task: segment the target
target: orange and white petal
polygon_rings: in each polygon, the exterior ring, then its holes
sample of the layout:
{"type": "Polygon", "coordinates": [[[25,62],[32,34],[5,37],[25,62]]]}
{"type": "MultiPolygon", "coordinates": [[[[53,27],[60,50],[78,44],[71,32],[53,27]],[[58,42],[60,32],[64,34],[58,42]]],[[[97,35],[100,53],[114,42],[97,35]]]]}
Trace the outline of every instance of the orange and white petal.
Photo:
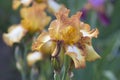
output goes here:
{"type": "Polygon", "coordinates": [[[49,34],[47,33],[49,32],[43,32],[43,34],[42,32],[38,38],[40,42],[44,42],[44,43],[49,41],[50,39],[51,41],[51,38],[49,34]]]}
{"type": "Polygon", "coordinates": [[[83,28],[79,31],[83,34],[83,37],[88,37],[92,38],[93,37],[97,38],[97,37],[99,33],[98,29],[97,28],[95,29],[90,30],[90,26],[88,24],[81,22],[81,28],[83,28]]]}
{"type": "Polygon", "coordinates": [[[53,0],[48,0],[48,8],[54,13],[58,12],[62,6],[62,5],[59,4],[53,0]]]}
{"type": "Polygon", "coordinates": [[[97,38],[98,33],[99,33],[98,29],[92,29],[92,30],[87,32],[86,30],[80,30],[80,31],[83,35],[83,37],[88,37],[92,38],[93,37],[97,38]]]}
{"type": "Polygon", "coordinates": [[[38,37],[33,43],[32,46],[32,50],[39,50],[42,44],[47,42],[52,39],[50,37],[48,33],[49,32],[42,32],[38,37]]]}
{"type": "Polygon", "coordinates": [[[52,41],[49,41],[45,43],[41,43],[40,46],[39,50],[44,54],[48,56],[52,54],[52,53],[55,49],[56,43],[52,41]]]}
{"type": "Polygon", "coordinates": [[[13,25],[11,29],[10,28],[8,33],[4,33],[3,36],[4,41],[7,45],[11,46],[15,43],[19,43],[21,39],[25,36],[26,32],[27,32],[26,29],[25,29],[20,25],[16,25],[16,27],[15,25],[13,29],[13,25]]]}
{"type": "Polygon", "coordinates": [[[44,32],[41,34],[40,35],[37,39],[32,45],[32,50],[36,50],[42,52],[44,54],[51,54],[54,49],[56,45],[56,43],[52,41],[48,33],[46,32],[44,32]]]}
{"type": "Polygon", "coordinates": [[[29,66],[31,66],[36,62],[39,60],[42,60],[43,58],[42,53],[37,51],[33,52],[32,52],[27,55],[27,61],[29,66]]]}
{"type": "Polygon", "coordinates": [[[97,53],[91,45],[85,44],[86,56],[86,60],[89,61],[95,61],[96,59],[100,59],[101,58],[100,55],[97,54],[97,53]]]}
{"type": "Polygon", "coordinates": [[[85,61],[85,56],[83,56],[83,51],[81,50],[77,47],[73,45],[71,46],[67,46],[67,47],[66,51],[67,50],[66,54],[70,56],[73,60],[75,67],[76,68],[84,68],[86,66],[85,61]]]}

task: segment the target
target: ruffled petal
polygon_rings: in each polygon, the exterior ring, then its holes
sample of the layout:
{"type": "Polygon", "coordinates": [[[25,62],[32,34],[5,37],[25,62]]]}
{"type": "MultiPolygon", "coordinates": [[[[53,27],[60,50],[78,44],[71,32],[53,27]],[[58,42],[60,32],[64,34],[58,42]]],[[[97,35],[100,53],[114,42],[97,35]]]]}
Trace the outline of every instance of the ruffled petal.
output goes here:
{"type": "Polygon", "coordinates": [[[65,42],[63,43],[69,44],[73,44],[77,42],[79,42],[77,41],[81,38],[82,34],[80,31],[80,20],[79,19],[81,15],[81,12],[79,12],[74,15],[70,17],[68,17],[70,10],[66,8],[61,8],[61,10],[60,11],[56,13],[56,17],[57,19],[51,22],[49,29],[49,31],[51,38],[55,40],[60,40],[65,42]]]}
{"type": "Polygon", "coordinates": [[[97,38],[97,37],[99,33],[98,29],[97,28],[95,29],[90,30],[90,26],[89,25],[82,22],[81,23],[81,30],[80,31],[83,35],[83,37],[88,37],[92,38],[93,37],[97,38]]]}
{"type": "Polygon", "coordinates": [[[43,3],[39,4],[35,3],[30,7],[26,7],[21,9],[21,16],[22,18],[21,23],[25,29],[26,28],[29,32],[33,33],[32,32],[41,31],[45,28],[43,27],[46,27],[50,21],[51,19],[51,17],[47,16],[46,12],[45,14],[45,10],[47,6],[47,5],[43,3]]]}
{"type": "Polygon", "coordinates": [[[67,51],[66,54],[70,56],[74,62],[75,68],[84,68],[86,64],[85,63],[85,56],[83,56],[83,51],[82,51],[78,48],[76,46],[72,45],[73,46],[67,46],[66,51],[67,51]]]}

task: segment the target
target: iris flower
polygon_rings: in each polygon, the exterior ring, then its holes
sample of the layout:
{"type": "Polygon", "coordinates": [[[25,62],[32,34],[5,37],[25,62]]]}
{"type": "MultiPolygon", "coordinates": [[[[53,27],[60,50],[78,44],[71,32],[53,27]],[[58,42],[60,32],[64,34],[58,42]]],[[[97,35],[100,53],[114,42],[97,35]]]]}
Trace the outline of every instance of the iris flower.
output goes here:
{"type": "Polygon", "coordinates": [[[48,16],[47,15],[45,12],[46,4],[39,4],[35,3],[31,6],[33,7],[26,7],[21,9],[21,16],[22,18],[21,23],[25,29],[29,30],[31,32],[35,32],[39,30],[43,30],[46,25],[50,22],[51,18],[48,16]]]}
{"type": "Polygon", "coordinates": [[[49,27],[49,28],[48,32],[44,32],[41,34],[39,36],[33,44],[32,46],[32,50],[35,51],[40,51],[43,55],[48,54],[52,57],[55,57],[59,55],[62,49],[64,54],[70,56],[73,62],[74,62],[75,68],[84,68],[86,64],[86,61],[93,61],[100,58],[100,57],[94,49],[92,45],[92,39],[93,37],[97,38],[99,32],[98,29],[90,29],[90,27],[89,25],[85,23],[80,21],[79,19],[80,19],[82,13],[80,12],[78,12],[74,15],[70,17],[69,18],[69,14],[70,10],[66,8],[61,8],[61,10],[55,14],[56,18],[56,19],[52,21],[49,27]]]}
{"type": "Polygon", "coordinates": [[[31,5],[33,6],[26,8],[28,7],[22,8],[21,13],[22,21],[21,19],[21,24],[13,26],[8,29],[8,33],[4,33],[3,36],[3,38],[7,45],[11,46],[15,43],[19,43],[21,39],[25,36],[27,32],[33,33],[37,31],[41,31],[43,30],[45,26],[47,26],[51,19],[48,15],[47,17],[47,15],[44,10],[45,10],[46,6],[45,4],[38,4],[40,5],[36,4],[31,5]]]}

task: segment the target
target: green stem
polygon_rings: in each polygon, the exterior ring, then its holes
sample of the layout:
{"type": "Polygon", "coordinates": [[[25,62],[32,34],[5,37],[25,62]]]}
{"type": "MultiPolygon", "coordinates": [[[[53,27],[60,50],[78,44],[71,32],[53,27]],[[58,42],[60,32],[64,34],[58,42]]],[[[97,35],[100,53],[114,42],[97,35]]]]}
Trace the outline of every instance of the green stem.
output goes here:
{"type": "Polygon", "coordinates": [[[26,75],[24,71],[21,71],[22,80],[26,80],[26,75]]]}
{"type": "Polygon", "coordinates": [[[26,59],[27,53],[27,48],[24,44],[23,48],[24,46],[24,50],[23,59],[23,65],[22,78],[23,80],[27,80],[26,76],[27,74],[27,63],[26,59]]]}
{"type": "Polygon", "coordinates": [[[54,80],[60,80],[60,74],[58,72],[54,71],[54,80]]]}
{"type": "Polygon", "coordinates": [[[66,78],[67,72],[66,68],[63,74],[62,79],[63,80],[67,79],[66,78]]]}
{"type": "Polygon", "coordinates": [[[62,80],[66,80],[67,74],[70,66],[68,65],[70,65],[70,61],[69,57],[65,55],[65,60],[64,63],[65,61],[63,68],[63,70],[62,74],[63,72],[62,79],[62,80]]]}
{"type": "Polygon", "coordinates": [[[27,50],[28,50],[26,45],[23,45],[24,50],[21,52],[24,52],[23,57],[23,61],[21,74],[22,76],[22,80],[27,80],[26,75],[27,77],[27,60],[26,62],[27,50]]]}
{"type": "Polygon", "coordinates": [[[22,80],[26,80],[26,73],[25,68],[24,64],[25,66],[24,59],[23,57],[22,59],[22,52],[25,52],[23,51],[22,51],[21,46],[17,44],[16,46],[15,44],[15,53],[14,51],[15,55],[15,59],[17,64],[18,64],[17,67],[20,72],[22,79],[22,80]]]}

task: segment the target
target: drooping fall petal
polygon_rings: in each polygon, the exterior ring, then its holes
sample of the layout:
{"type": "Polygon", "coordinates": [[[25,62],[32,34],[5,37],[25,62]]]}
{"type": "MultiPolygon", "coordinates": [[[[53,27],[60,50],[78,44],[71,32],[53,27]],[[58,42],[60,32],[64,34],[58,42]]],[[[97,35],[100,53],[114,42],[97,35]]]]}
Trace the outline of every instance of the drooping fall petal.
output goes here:
{"type": "Polygon", "coordinates": [[[87,55],[86,56],[86,60],[89,61],[95,61],[97,59],[101,58],[96,52],[92,46],[91,45],[87,45],[87,43],[85,46],[87,55]]]}
{"type": "Polygon", "coordinates": [[[92,45],[92,43],[91,38],[87,37],[83,37],[85,38],[82,38],[80,44],[83,46],[80,46],[84,48],[82,48],[84,52],[86,57],[85,57],[87,61],[95,61],[97,59],[101,58],[98,54],[94,49],[92,45]]]}
{"type": "Polygon", "coordinates": [[[72,59],[74,62],[75,68],[84,68],[86,64],[85,63],[85,56],[82,55],[84,54],[83,51],[76,47],[77,46],[71,45],[73,46],[68,46],[66,50],[66,53],[65,54],[69,55],[72,59]]]}
{"type": "Polygon", "coordinates": [[[40,51],[44,54],[48,54],[52,53],[53,49],[54,50],[56,43],[52,41],[51,40],[51,39],[48,33],[46,32],[44,32],[41,34],[40,35],[37,39],[33,44],[32,46],[32,50],[36,51],[40,51]]]}
{"type": "Polygon", "coordinates": [[[3,36],[3,38],[6,44],[10,46],[11,46],[15,43],[19,43],[20,41],[25,35],[27,31],[28,30],[24,29],[21,25],[15,25],[11,26],[8,30],[8,33],[4,33],[3,36]]]}

